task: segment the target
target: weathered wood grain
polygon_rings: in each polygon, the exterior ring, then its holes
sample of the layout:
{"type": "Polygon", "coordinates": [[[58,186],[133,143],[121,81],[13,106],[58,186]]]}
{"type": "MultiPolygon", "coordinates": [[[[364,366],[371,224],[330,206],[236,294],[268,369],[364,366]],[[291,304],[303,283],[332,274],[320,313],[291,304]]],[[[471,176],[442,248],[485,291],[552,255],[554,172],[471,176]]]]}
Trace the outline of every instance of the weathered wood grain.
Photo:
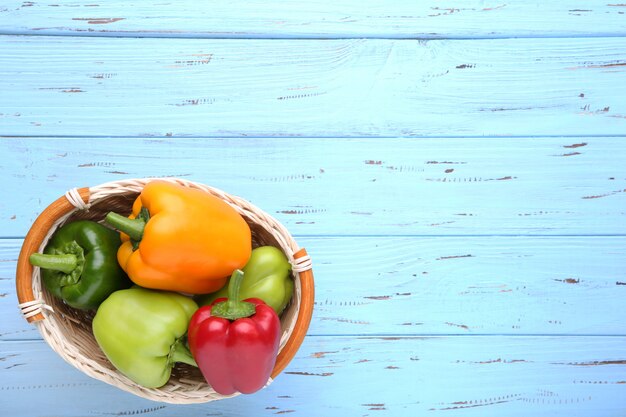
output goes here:
{"type": "Polygon", "coordinates": [[[315,137],[384,136],[621,135],[626,131],[626,85],[623,81],[626,68],[626,38],[456,40],[434,41],[362,39],[354,40],[213,40],[14,36],[1,36],[0,43],[0,135],[139,136],[311,136],[315,137]]]}
{"type": "Polygon", "coordinates": [[[439,235],[626,234],[625,210],[626,188],[626,141],[620,138],[575,137],[570,138],[434,138],[417,140],[396,138],[368,139],[291,139],[282,138],[198,139],[62,138],[0,139],[0,187],[10,197],[0,200],[1,236],[23,237],[38,214],[50,203],[73,187],[92,186],[113,180],[154,176],[176,176],[208,184],[245,198],[274,216],[296,235],[439,235]]]}
{"type": "Polygon", "coordinates": [[[238,3],[235,8],[232,2],[223,0],[200,3],[188,0],[169,2],[146,1],[138,2],[110,1],[88,4],[71,0],[37,1],[5,0],[0,8],[0,33],[19,34],[32,34],[164,37],[248,38],[371,37],[410,38],[474,37],[481,38],[520,36],[578,36],[623,35],[626,31],[624,4],[603,1],[540,2],[536,1],[481,1],[475,0],[459,2],[423,1],[362,1],[352,0],[337,2],[260,1],[255,0],[238,3]]]}
{"type": "Polygon", "coordinates": [[[7,0],[0,4],[0,183],[0,317],[0,414],[8,416],[202,415],[261,416],[280,414],[332,416],[482,415],[621,416],[626,408],[625,242],[626,154],[626,4],[594,1],[539,2],[472,0],[463,3],[355,1],[327,2],[189,2],[32,2],[7,0]],[[246,198],[281,220],[314,258],[317,299],[309,334],[296,358],[271,387],[257,394],[205,405],[171,406],[141,400],[88,377],[63,362],[19,315],[14,287],[15,262],[24,235],[42,208],[70,188],[118,179],[149,176],[178,176],[210,184],[246,198]]]}
{"type": "Polygon", "coordinates": [[[217,416],[323,415],[327,416],[364,415],[405,416],[417,413],[450,416],[482,416],[488,414],[514,416],[542,415],[561,416],[618,416],[626,407],[626,383],[625,379],[626,337],[458,337],[410,338],[307,337],[296,357],[285,371],[266,389],[255,394],[202,405],[174,406],[144,400],[88,377],[64,362],[43,342],[0,342],[0,405],[5,415],[34,416],[48,415],[81,416],[129,415],[172,416],[204,415],[217,416]]]}
{"type": "MultiPolygon", "coordinates": [[[[440,334],[479,335],[500,334],[548,334],[626,335],[626,305],[623,300],[626,295],[626,239],[622,237],[489,237],[479,238],[457,237],[405,238],[398,237],[342,238],[309,237],[300,239],[300,244],[308,250],[314,261],[316,292],[315,310],[309,333],[313,335],[363,334],[368,335],[417,335],[440,334]]],[[[15,263],[22,240],[0,239],[0,309],[4,314],[0,339],[8,340],[40,338],[38,332],[19,315],[14,286],[15,263]]]]}

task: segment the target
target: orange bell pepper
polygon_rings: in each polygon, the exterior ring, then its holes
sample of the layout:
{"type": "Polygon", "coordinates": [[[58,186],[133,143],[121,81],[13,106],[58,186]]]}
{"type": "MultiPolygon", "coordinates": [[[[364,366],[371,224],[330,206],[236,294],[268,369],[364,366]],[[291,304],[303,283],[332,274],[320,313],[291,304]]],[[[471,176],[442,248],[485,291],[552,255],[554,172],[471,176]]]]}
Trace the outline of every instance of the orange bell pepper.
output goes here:
{"type": "Polygon", "coordinates": [[[206,192],[163,181],[155,180],[147,184],[133,204],[132,213],[128,218],[115,213],[109,213],[105,221],[122,232],[121,236],[122,242],[117,254],[118,262],[134,283],[142,287],[196,294],[212,293],[223,287],[234,270],[243,268],[251,255],[251,232],[249,226],[238,212],[222,200],[206,192]]]}

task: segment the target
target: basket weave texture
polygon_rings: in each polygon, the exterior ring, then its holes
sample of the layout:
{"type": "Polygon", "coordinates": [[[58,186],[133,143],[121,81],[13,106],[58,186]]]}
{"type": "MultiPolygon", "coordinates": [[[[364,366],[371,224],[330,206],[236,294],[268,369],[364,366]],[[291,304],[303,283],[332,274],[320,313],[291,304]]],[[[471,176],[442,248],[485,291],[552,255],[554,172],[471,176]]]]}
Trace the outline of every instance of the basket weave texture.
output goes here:
{"type": "MultiPolygon", "coordinates": [[[[51,295],[42,286],[39,268],[31,268],[27,258],[35,251],[42,251],[52,234],[66,222],[82,219],[87,219],[101,222],[110,210],[125,215],[130,214],[133,202],[147,183],[156,178],[127,180],[111,182],[87,189],[73,189],[46,209],[35,222],[26,238],[18,260],[17,281],[18,297],[25,317],[36,325],[44,340],[66,361],[86,374],[92,377],[144,398],[162,402],[180,404],[208,402],[234,396],[223,396],[215,392],[206,382],[197,368],[184,364],[176,364],[169,382],[161,388],[151,389],[137,385],[114,368],[97,345],[91,329],[94,312],[73,309],[51,295]]],[[[313,278],[310,259],[304,250],[300,249],[285,227],[266,213],[244,200],[212,187],[186,180],[170,178],[158,179],[205,191],[227,202],[244,218],[251,228],[253,247],[268,245],[274,246],[282,250],[292,264],[292,276],[294,280],[294,293],[289,304],[281,316],[282,334],[277,362],[272,374],[272,378],[282,371],[293,357],[303,340],[311,318],[313,306],[313,278]]]]}

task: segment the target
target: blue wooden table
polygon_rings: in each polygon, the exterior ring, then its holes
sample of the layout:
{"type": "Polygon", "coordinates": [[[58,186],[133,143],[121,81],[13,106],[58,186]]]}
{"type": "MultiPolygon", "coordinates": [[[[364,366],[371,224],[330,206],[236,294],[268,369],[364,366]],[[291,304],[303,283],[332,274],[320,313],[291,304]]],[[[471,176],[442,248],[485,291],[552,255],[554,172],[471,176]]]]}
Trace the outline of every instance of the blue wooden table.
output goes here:
{"type": "Polygon", "coordinates": [[[265,416],[287,414],[306,416],[427,415],[458,416],[624,416],[626,403],[626,3],[601,1],[347,1],[335,2],[267,1],[82,1],[70,0],[28,1],[0,1],[0,283],[0,414],[4,416],[265,416]],[[37,215],[66,190],[119,179],[170,175],[205,183],[245,198],[279,219],[314,258],[316,299],[313,321],[298,355],[270,387],[255,394],[201,405],[177,406],[147,401],[88,377],[59,358],[18,312],[14,278],[17,256],[25,235],[37,215]]]}

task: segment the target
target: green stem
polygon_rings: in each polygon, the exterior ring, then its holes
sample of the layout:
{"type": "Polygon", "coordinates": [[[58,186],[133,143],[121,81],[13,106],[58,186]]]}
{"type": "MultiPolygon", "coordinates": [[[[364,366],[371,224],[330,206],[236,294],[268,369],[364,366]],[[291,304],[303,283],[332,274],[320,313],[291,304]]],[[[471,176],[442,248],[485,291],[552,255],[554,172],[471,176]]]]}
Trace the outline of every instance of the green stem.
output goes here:
{"type": "Polygon", "coordinates": [[[105,222],[120,231],[127,234],[131,239],[135,241],[139,241],[142,239],[144,230],[147,221],[139,217],[134,219],[130,219],[126,217],[120,215],[114,212],[109,212],[105,218],[105,222]]]}
{"type": "Polygon", "coordinates": [[[78,264],[78,259],[76,255],[70,254],[58,254],[60,255],[47,254],[33,253],[29,258],[30,263],[34,266],[37,266],[43,269],[47,269],[51,270],[60,271],[64,273],[69,274],[77,268],[78,264]]]}
{"type": "Polygon", "coordinates": [[[238,299],[241,286],[244,276],[244,272],[238,269],[233,272],[230,280],[228,290],[228,298],[230,302],[235,303],[240,300],[238,299]]]}
{"type": "Polygon", "coordinates": [[[223,302],[218,303],[212,307],[211,312],[212,316],[224,318],[231,320],[235,320],[241,318],[248,317],[254,314],[256,310],[255,304],[249,302],[239,301],[239,294],[240,289],[244,276],[244,272],[237,269],[233,273],[230,279],[228,289],[228,300],[223,302]]]}
{"type": "Polygon", "coordinates": [[[175,341],[175,343],[173,348],[170,353],[170,362],[172,365],[177,362],[185,363],[193,366],[198,368],[198,366],[192,355],[189,350],[184,344],[181,340],[175,341]]]}

